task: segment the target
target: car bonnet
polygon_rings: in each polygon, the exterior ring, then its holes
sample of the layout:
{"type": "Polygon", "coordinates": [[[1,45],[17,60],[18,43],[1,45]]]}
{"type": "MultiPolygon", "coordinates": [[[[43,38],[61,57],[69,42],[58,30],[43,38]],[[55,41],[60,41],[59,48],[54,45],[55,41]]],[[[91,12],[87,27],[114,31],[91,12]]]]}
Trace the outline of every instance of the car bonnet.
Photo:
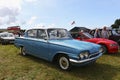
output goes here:
{"type": "Polygon", "coordinates": [[[100,47],[101,46],[93,43],[83,41],[73,40],[75,39],[71,39],[69,40],[51,40],[49,41],[50,43],[59,45],[72,48],[82,51],[87,50],[91,53],[98,52],[100,47]]]}

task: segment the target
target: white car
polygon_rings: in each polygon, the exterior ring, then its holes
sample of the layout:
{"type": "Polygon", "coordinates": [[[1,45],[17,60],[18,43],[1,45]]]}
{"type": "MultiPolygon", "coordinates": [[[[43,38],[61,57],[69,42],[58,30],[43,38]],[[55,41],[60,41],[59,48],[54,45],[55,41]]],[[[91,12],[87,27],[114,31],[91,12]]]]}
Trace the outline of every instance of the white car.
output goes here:
{"type": "Polygon", "coordinates": [[[13,33],[6,32],[2,32],[1,34],[0,32],[0,42],[3,44],[14,43],[15,37],[13,33]]]}

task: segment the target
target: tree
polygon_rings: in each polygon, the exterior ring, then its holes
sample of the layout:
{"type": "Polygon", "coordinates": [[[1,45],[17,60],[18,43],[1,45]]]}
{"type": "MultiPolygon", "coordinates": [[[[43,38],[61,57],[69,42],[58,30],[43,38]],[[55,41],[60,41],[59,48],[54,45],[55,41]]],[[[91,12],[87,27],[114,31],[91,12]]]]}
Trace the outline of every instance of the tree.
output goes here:
{"type": "Polygon", "coordinates": [[[112,28],[119,28],[120,24],[120,19],[116,19],[114,23],[114,24],[111,25],[112,28]]]}

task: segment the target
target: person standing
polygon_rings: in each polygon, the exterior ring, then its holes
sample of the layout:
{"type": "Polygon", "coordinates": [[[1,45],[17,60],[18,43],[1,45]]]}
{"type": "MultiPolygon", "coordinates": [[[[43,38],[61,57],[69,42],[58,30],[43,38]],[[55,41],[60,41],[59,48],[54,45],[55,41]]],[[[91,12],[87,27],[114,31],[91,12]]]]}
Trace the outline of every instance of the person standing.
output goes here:
{"type": "Polygon", "coordinates": [[[101,36],[100,37],[100,33],[99,29],[96,28],[94,35],[94,38],[100,38],[101,36]]]}
{"type": "Polygon", "coordinates": [[[109,38],[109,34],[107,28],[106,30],[106,26],[104,26],[101,33],[101,37],[107,39],[109,38]]]}

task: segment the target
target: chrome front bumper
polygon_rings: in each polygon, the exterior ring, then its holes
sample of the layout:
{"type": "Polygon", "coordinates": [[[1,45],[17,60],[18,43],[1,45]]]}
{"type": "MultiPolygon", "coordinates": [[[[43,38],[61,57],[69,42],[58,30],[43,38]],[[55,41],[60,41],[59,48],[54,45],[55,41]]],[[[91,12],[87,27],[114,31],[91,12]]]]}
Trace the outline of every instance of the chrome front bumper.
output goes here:
{"type": "Polygon", "coordinates": [[[83,60],[81,60],[69,59],[70,62],[75,63],[82,63],[90,61],[95,60],[101,56],[102,56],[103,53],[101,53],[95,57],[90,58],[83,60]]]}

